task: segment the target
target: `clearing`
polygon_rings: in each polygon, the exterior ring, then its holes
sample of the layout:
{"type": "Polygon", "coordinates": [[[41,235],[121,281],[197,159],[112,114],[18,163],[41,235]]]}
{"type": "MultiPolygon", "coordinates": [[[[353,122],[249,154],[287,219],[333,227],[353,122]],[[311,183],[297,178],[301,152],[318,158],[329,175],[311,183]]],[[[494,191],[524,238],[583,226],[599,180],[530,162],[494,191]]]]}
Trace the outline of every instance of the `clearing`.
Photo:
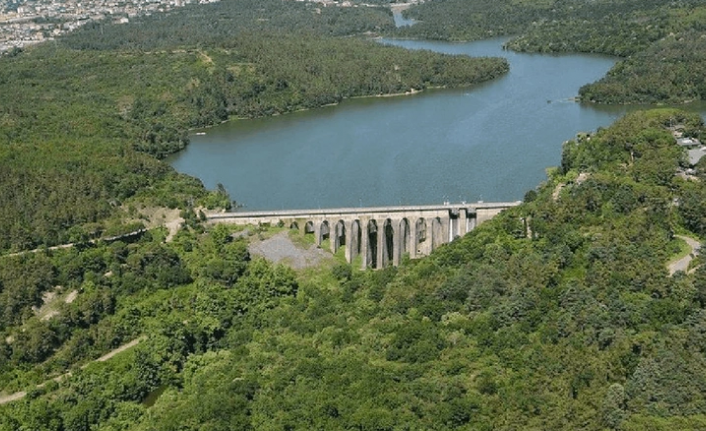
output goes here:
{"type": "Polygon", "coordinates": [[[308,246],[296,244],[291,238],[288,230],[283,230],[266,239],[250,239],[249,252],[253,255],[261,256],[273,263],[283,263],[295,269],[301,269],[309,267],[316,266],[324,260],[333,258],[331,253],[313,244],[308,246]]]}

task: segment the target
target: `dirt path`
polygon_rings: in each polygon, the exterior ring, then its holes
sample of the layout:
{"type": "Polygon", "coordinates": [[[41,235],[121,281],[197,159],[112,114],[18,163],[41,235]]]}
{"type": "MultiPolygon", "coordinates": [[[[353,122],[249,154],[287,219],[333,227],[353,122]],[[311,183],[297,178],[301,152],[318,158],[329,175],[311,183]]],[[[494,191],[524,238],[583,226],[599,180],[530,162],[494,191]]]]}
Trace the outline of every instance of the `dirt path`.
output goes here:
{"type": "MultiPolygon", "coordinates": [[[[108,353],[100,357],[92,362],[104,362],[110,359],[116,355],[122,352],[135,346],[146,339],[148,337],[143,336],[115,349],[108,353]]],[[[85,368],[89,365],[87,364],[81,367],[85,368]]]]}
{"type": "MultiPolygon", "coordinates": [[[[116,355],[135,346],[146,339],[146,336],[142,336],[132,341],[113,350],[97,359],[90,362],[80,367],[84,369],[93,362],[104,362],[110,359],[116,355]]],[[[7,395],[0,395],[0,405],[19,400],[23,398],[28,394],[25,390],[7,395]]],[[[50,380],[58,382],[71,375],[71,371],[62,375],[56,377],[50,380]]],[[[37,385],[37,389],[46,385],[50,381],[37,385]]]]}
{"type": "MultiPolygon", "coordinates": [[[[678,271],[682,271],[687,272],[690,262],[699,254],[700,246],[701,246],[700,242],[692,238],[680,235],[677,235],[677,237],[687,242],[691,250],[689,254],[681,258],[669,263],[668,268],[670,276],[674,275],[678,271]]],[[[692,269],[689,273],[693,272],[696,269],[692,269]]]]}
{"type": "Polygon", "coordinates": [[[166,222],[164,225],[169,231],[167,236],[164,242],[171,242],[177,233],[184,220],[184,219],[180,217],[173,220],[166,222]]]}
{"type": "Polygon", "coordinates": [[[70,248],[75,246],[75,244],[73,243],[68,243],[70,244],[66,244],[55,246],[44,248],[29,250],[13,253],[11,253],[6,255],[4,255],[8,257],[19,256],[26,254],[35,253],[45,250],[54,250],[65,249],[70,248]]]}
{"type": "MultiPolygon", "coordinates": [[[[145,228],[124,234],[115,236],[90,240],[86,243],[94,244],[100,241],[106,241],[110,242],[133,236],[139,235],[149,230],[163,226],[168,229],[168,234],[164,242],[171,242],[181,227],[184,222],[179,209],[173,209],[158,207],[146,207],[138,211],[142,218],[135,218],[131,221],[143,221],[145,228]]],[[[5,257],[19,256],[27,254],[36,253],[46,250],[56,250],[72,248],[77,244],[70,243],[55,246],[22,251],[3,255],[0,255],[0,258],[5,257]]],[[[220,212],[220,210],[208,210],[202,207],[197,207],[194,211],[208,214],[212,214],[220,212]]]]}
{"type": "Polygon", "coordinates": [[[0,405],[4,404],[24,398],[27,394],[25,391],[21,391],[7,396],[0,396],[0,405]]]}
{"type": "MultiPolygon", "coordinates": [[[[76,243],[70,243],[49,247],[36,249],[23,251],[0,256],[1,257],[6,257],[19,256],[27,254],[36,253],[47,250],[54,250],[67,249],[76,246],[76,243]]],[[[139,235],[147,231],[147,229],[140,229],[135,231],[120,235],[109,237],[94,239],[88,241],[85,243],[94,244],[100,241],[115,241],[120,239],[129,237],[139,235]]]]}

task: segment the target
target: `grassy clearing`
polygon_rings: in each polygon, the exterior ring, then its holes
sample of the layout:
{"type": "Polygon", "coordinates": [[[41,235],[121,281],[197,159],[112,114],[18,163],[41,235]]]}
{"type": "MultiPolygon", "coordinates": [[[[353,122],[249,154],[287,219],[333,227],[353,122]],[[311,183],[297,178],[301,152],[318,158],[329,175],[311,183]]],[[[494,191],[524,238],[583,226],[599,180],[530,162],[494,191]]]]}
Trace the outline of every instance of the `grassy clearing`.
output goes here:
{"type": "Polygon", "coordinates": [[[691,248],[687,242],[680,238],[676,237],[669,243],[669,249],[672,253],[670,256],[670,261],[677,260],[689,255],[692,251],[691,248]]]}

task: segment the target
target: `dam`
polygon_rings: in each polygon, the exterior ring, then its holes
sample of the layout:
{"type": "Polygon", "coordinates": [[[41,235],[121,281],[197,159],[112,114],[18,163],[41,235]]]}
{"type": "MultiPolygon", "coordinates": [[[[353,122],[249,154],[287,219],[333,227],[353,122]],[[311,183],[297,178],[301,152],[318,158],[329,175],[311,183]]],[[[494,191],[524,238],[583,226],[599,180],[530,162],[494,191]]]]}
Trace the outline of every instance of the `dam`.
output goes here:
{"type": "Polygon", "coordinates": [[[492,218],[505,209],[520,205],[520,201],[515,202],[471,203],[413,206],[398,206],[270,211],[221,213],[207,216],[207,224],[224,223],[239,225],[259,225],[282,226],[298,230],[303,234],[314,235],[316,245],[320,247],[326,240],[330,241],[331,252],[335,254],[340,248],[344,248],[346,261],[351,264],[357,256],[362,256],[362,268],[382,268],[389,265],[398,266],[405,253],[412,259],[428,255],[437,247],[469,232],[482,223],[492,218]]]}

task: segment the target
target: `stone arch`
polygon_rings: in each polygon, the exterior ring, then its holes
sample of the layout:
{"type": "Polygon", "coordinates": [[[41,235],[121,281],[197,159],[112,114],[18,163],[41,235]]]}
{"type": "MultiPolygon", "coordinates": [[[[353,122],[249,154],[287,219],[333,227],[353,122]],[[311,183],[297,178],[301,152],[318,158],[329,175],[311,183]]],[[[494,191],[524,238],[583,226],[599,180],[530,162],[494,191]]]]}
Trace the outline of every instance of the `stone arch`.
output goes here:
{"type": "Polygon", "coordinates": [[[440,217],[435,217],[432,221],[432,250],[436,249],[440,245],[445,243],[443,224],[440,217]]]}
{"type": "Polygon", "coordinates": [[[334,226],[332,230],[332,252],[335,254],[341,246],[345,246],[347,242],[347,234],[345,224],[343,220],[339,220],[334,226]]]}
{"type": "Polygon", "coordinates": [[[403,255],[410,253],[410,249],[412,246],[411,242],[410,225],[408,219],[404,218],[400,222],[397,230],[398,238],[396,246],[398,250],[397,254],[397,260],[396,264],[399,264],[399,261],[403,255]]]}
{"type": "Polygon", "coordinates": [[[368,265],[372,268],[377,268],[378,246],[378,228],[376,220],[369,220],[367,226],[367,236],[368,234],[367,243],[367,250],[361,251],[367,253],[367,259],[368,265]]]}
{"type": "Polygon", "coordinates": [[[425,218],[419,218],[415,223],[415,234],[414,238],[412,238],[415,255],[421,255],[425,254],[427,235],[427,224],[425,218]]]}
{"type": "Polygon", "coordinates": [[[314,224],[312,221],[307,221],[305,224],[304,229],[304,233],[306,234],[310,234],[315,233],[315,229],[314,224]]]}
{"type": "Polygon", "coordinates": [[[387,266],[392,263],[394,258],[395,238],[395,230],[392,222],[390,219],[386,219],[383,223],[383,228],[381,232],[384,235],[382,243],[382,259],[381,266],[383,267],[387,266]]]}
{"type": "Polygon", "coordinates": [[[361,227],[360,220],[353,220],[350,224],[349,231],[346,238],[347,242],[346,247],[348,254],[347,259],[350,264],[361,252],[362,235],[362,231],[361,227]]]}
{"type": "Polygon", "coordinates": [[[289,229],[293,230],[297,230],[298,231],[300,229],[297,221],[292,221],[289,226],[289,229]]]}
{"type": "Polygon", "coordinates": [[[323,220],[319,226],[319,231],[317,237],[317,245],[321,245],[323,241],[330,238],[331,230],[329,224],[327,220],[323,220]]]}

